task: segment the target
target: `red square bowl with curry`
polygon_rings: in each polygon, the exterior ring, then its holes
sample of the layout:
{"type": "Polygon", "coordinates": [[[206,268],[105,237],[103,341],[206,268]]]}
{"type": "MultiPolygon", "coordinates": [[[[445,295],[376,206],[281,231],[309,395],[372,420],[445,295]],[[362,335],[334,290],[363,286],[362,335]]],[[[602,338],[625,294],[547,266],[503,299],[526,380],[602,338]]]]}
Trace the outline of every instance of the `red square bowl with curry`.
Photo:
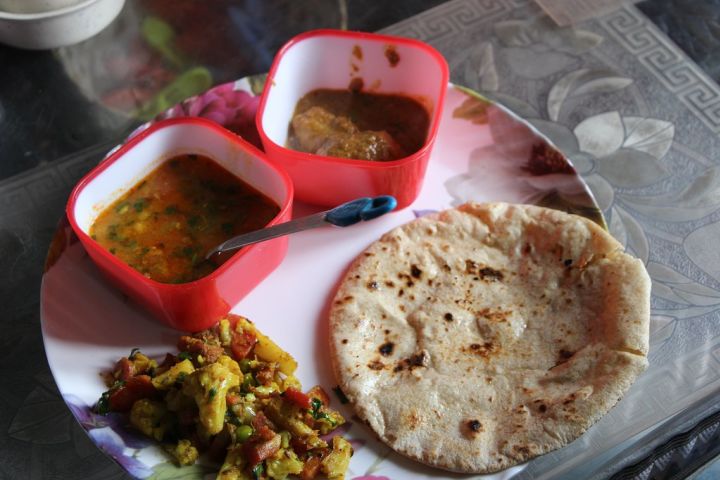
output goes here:
{"type": "Polygon", "coordinates": [[[67,215],[72,227],[93,261],[111,282],[167,325],[185,331],[197,331],[210,327],[280,264],[287,250],[287,238],[283,237],[245,247],[221,264],[205,260],[206,254],[219,244],[234,236],[291,219],[293,188],[288,175],[267,161],[259,150],[216,124],[202,119],[184,118],[159,122],[136,136],[85,176],[74,189],[67,204],[67,215]]]}

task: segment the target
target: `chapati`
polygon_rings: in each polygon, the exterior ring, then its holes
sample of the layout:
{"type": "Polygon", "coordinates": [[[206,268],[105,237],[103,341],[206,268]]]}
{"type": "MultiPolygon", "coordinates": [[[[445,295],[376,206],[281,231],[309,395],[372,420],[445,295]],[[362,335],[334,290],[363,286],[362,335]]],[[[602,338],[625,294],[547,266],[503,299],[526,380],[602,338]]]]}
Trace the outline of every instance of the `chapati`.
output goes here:
{"type": "Polygon", "coordinates": [[[467,473],[492,473],[569,444],[612,408],[648,364],[650,280],[642,262],[624,252],[622,245],[598,225],[582,217],[542,207],[496,203],[469,203],[457,208],[422,217],[388,232],[358,256],[341,282],[329,311],[331,360],[339,385],[359,415],[383,442],[405,456],[438,468],[467,473]]]}

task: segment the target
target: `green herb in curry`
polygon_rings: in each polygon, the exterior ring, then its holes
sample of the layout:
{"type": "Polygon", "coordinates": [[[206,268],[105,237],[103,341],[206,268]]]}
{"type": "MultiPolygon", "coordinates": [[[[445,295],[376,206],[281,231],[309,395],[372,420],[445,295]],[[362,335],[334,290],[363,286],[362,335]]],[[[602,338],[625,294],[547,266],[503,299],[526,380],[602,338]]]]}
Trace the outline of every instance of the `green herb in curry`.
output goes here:
{"type": "Polygon", "coordinates": [[[196,280],[212,272],[215,267],[213,263],[203,261],[207,252],[230,237],[265,227],[279,211],[279,207],[266,197],[227,171],[210,158],[199,155],[182,155],[166,161],[112,205],[100,214],[90,229],[90,235],[110,252],[135,269],[150,278],[163,283],[181,283],[196,280]]]}

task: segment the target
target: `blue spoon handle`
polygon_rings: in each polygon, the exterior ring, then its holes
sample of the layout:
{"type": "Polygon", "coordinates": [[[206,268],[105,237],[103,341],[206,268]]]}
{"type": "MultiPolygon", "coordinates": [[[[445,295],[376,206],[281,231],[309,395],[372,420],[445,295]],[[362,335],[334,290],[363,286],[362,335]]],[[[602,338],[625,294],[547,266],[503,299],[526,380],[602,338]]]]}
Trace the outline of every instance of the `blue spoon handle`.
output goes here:
{"type": "Polygon", "coordinates": [[[397,203],[395,198],[391,196],[385,195],[372,198],[367,197],[354,200],[346,203],[326,212],[325,213],[325,221],[334,225],[342,227],[352,225],[361,221],[371,220],[391,211],[396,207],[397,203]]]}
{"type": "Polygon", "coordinates": [[[244,246],[297,232],[322,226],[328,223],[342,227],[350,226],[361,221],[371,220],[391,211],[396,207],[397,203],[395,198],[391,196],[379,196],[372,198],[366,197],[348,202],[330,210],[322,212],[233,237],[215,248],[206,255],[206,259],[217,257],[228,252],[232,252],[244,246]]]}

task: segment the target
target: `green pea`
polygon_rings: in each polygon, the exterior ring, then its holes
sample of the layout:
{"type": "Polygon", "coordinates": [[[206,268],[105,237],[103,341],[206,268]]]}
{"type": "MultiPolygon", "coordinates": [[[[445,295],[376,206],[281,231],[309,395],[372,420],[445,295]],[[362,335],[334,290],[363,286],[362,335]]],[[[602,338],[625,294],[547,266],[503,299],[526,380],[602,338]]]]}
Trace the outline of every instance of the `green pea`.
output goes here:
{"type": "Polygon", "coordinates": [[[246,358],[245,358],[240,361],[239,365],[242,372],[245,373],[249,372],[250,368],[250,360],[246,358]]]}
{"type": "Polygon", "coordinates": [[[247,390],[252,386],[256,386],[257,384],[256,380],[255,379],[251,373],[245,373],[244,378],[243,376],[242,388],[246,390],[247,390]]]}
{"type": "Polygon", "coordinates": [[[237,441],[241,443],[247,441],[254,432],[251,426],[247,425],[241,425],[236,429],[235,436],[237,441]]]}

